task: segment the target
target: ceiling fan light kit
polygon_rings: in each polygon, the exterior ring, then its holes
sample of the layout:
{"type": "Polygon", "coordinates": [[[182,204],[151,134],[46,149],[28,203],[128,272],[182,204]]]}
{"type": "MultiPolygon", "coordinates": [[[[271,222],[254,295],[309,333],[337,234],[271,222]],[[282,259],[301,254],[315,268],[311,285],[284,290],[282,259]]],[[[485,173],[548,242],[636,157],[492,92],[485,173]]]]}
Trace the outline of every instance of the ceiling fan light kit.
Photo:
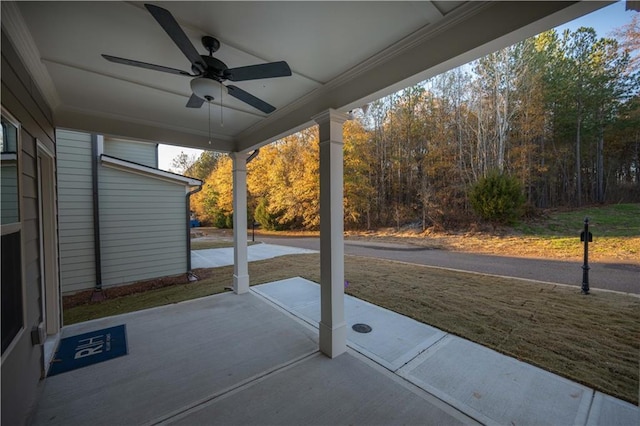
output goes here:
{"type": "Polygon", "coordinates": [[[227,86],[222,83],[227,80],[235,82],[288,76],[292,75],[291,69],[285,61],[275,62],[231,68],[213,56],[220,46],[220,42],[212,36],[203,36],[201,42],[208,51],[208,55],[200,55],[170,12],[163,8],[150,4],[145,4],[146,8],[190,62],[193,74],[182,70],[109,55],[101,55],[108,61],[121,64],[184,76],[194,77],[190,84],[193,93],[186,104],[187,108],[200,108],[205,101],[209,103],[219,96],[227,94],[267,114],[275,111],[275,107],[236,86],[227,86]]]}
{"type": "Polygon", "coordinates": [[[200,98],[209,102],[219,97],[223,94],[228,94],[228,90],[226,86],[219,82],[215,80],[204,77],[198,77],[191,80],[190,85],[191,89],[193,93],[200,98]]]}

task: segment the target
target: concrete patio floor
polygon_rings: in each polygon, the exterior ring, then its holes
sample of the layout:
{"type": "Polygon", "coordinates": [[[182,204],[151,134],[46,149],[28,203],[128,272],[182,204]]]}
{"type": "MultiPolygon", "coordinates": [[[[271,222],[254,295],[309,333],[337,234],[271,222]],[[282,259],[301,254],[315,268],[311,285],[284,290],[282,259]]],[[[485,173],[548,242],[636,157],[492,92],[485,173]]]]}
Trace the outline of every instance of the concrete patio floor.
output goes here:
{"type": "Polygon", "coordinates": [[[252,287],[250,294],[238,295],[227,293],[144,311],[101,319],[64,328],[63,337],[126,323],[130,353],[125,356],[48,378],[32,424],[89,424],[276,424],[291,425],[314,424],[522,424],[639,425],[640,409],[632,405],[390,311],[346,295],[345,304],[349,351],[332,360],[317,352],[317,324],[319,317],[319,286],[299,277],[252,287]],[[366,323],[372,327],[371,333],[357,333],[350,328],[354,323],[366,323]]]}

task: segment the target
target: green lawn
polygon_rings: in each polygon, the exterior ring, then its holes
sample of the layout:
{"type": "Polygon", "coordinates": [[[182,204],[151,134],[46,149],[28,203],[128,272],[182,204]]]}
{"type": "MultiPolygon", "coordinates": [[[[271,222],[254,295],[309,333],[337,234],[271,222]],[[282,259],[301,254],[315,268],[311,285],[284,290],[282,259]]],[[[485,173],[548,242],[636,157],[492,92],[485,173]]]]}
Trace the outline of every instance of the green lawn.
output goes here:
{"type": "Polygon", "coordinates": [[[541,237],[556,237],[567,236],[576,237],[584,227],[584,219],[588,216],[590,230],[596,235],[603,237],[629,237],[640,236],[640,204],[616,204],[586,208],[567,212],[554,212],[547,218],[517,225],[515,229],[520,231],[527,235],[533,235],[541,237]]]}

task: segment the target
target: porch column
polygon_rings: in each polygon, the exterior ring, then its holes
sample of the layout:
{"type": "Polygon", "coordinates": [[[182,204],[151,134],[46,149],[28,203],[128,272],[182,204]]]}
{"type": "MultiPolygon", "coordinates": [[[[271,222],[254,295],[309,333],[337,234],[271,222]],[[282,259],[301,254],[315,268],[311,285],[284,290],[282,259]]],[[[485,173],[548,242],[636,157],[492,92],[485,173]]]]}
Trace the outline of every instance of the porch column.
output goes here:
{"type": "Polygon", "coordinates": [[[344,256],[343,221],[343,123],[350,117],[331,109],[312,118],[319,124],[320,176],[320,228],[321,298],[321,320],[319,326],[319,333],[320,351],[332,358],[346,352],[346,328],[344,308],[344,256]]]}
{"type": "Polygon", "coordinates": [[[233,289],[236,294],[241,294],[249,291],[248,259],[247,250],[247,185],[246,176],[247,172],[246,161],[248,154],[244,153],[235,152],[231,154],[233,165],[233,220],[234,242],[234,264],[233,289]]]}

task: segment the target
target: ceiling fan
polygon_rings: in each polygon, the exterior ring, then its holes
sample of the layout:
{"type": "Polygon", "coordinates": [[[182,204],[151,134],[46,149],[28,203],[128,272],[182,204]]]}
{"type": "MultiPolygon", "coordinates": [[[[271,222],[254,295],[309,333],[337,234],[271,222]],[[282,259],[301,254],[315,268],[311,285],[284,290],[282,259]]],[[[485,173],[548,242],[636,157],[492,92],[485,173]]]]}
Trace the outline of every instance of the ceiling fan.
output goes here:
{"type": "Polygon", "coordinates": [[[105,59],[112,62],[179,75],[194,77],[191,81],[192,94],[186,105],[190,108],[200,108],[205,101],[210,102],[223,92],[267,114],[275,111],[275,107],[236,86],[222,84],[225,80],[234,81],[242,81],[289,76],[293,75],[286,61],[274,62],[233,68],[229,68],[221,61],[213,57],[213,53],[219,49],[221,43],[213,37],[207,36],[202,37],[202,45],[210,52],[208,56],[199,54],[171,13],[166,9],[150,4],[145,4],[146,8],[170,37],[191,63],[192,73],[178,69],[102,54],[105,59]]]}

